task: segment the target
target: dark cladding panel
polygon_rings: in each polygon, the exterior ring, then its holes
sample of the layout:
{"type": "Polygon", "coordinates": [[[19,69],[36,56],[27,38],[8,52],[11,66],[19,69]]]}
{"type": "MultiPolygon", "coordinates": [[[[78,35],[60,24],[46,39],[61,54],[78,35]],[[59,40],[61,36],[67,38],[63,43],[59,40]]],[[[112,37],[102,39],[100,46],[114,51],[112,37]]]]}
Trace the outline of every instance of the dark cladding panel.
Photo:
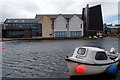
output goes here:
{"type": "Polygon", "coordinates": [[[102,18],[101,5],[99,5],[89,8],[89,24],[88,22],[89,25],[88,30],[99,30],[100,31],[101,30],[102,32],[103,28],[103,22],[102,18]]]}

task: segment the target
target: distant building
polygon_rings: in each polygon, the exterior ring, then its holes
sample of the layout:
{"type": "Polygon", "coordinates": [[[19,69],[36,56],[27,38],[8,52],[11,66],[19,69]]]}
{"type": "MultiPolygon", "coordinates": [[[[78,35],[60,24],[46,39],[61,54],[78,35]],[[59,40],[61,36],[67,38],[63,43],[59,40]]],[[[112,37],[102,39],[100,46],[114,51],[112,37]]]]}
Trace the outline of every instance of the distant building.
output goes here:
{"type": "Polygon", "coordinates": [[[120,24],[115,24],[115,26],[120,26],[120,24]]]}
{"type": "Polygon", "coordinates": [[[104,26],[113,26],[113,24],[111,23],[104,23],[104,26]]]}
{"type": "Polygon", "coordinates": [[[120,26],[104,26],[104,31],[103,29],[104,33],[105,36],[111,36],[109,37],[115,36],[115,37],[120,34],[120,26]]]}
{"type": "Polygon", "coordinates": [[[101,5],[98,5],[91,7],[90,8],[88,4],[84,9],[83,7],[83,11],[82,15],[83,13],[82,17],[83,15],[84,30],[84,36],[95,35],[97,35],[98,32],[102,32],[103,30],[103,21],[102,16],[101,5]]]}

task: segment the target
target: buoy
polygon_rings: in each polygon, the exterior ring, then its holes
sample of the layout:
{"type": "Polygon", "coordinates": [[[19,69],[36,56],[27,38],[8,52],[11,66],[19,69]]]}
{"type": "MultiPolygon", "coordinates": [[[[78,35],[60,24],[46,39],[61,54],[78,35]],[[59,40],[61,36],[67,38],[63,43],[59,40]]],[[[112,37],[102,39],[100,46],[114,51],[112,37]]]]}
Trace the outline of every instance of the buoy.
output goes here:
{"type": "Polygon", "coordinates": [[[3,50],[6,48],[2,47],[2,51],[3,50]]]}
{"type": "Polygon", "coordinates": [[[117,70],[117,66],[116,65],[112,65],[110,66],[105,70],[109,73],[115,73],[117,70]]]}
{"type": "Polygon", "coordinates": [[[79,74],[84,74],[86,70],[85,66],[83,65],[80,65],[76,66],[76,72],[79,74]]]}

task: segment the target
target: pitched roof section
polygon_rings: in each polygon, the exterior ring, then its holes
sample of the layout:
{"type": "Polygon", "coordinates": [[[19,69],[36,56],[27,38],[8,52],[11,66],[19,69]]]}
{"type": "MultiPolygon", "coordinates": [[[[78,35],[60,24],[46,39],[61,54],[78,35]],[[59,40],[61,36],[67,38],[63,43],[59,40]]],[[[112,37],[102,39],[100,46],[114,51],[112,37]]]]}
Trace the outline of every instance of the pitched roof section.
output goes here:
{"type": "MultiPolygon", "coordinates": [[[[39,19],[43,16],[47,16],[51,18],[52,19],[53,19],[57,18],[60,14],[37,14],[35,18],[38,19],[39,19]]],[[[67,19],[69,19],[75,15],[73,14],[61,14],[63,17],[67,19]]],[[[75,14],[80,18],[82,18],[82,15],[80,14],[75,14]]]]}
{"type": "MultiPolygon", "coordinates": [[[[14,19],[6,19],[4,23],[37,23],[37,20],[43,17],[43,16],[47,16],[52,19],[56,19],[60,14],[37,14],[35,18],[31,19],[28,18],[24,19],[26,18],[22,19],[21,18],[19,19],[20,18],[14,19]]],[[[73,17],[75,15],[76,15],[80,18],[82,18],[82,15],[80,14],[61,14],[65,19],[69,19],[73,17]]]]}
{"type": "Polygon", "coordinates": [[[37,23],[37,20],[35,19],[6,19],[4,23],[37,23]]]}

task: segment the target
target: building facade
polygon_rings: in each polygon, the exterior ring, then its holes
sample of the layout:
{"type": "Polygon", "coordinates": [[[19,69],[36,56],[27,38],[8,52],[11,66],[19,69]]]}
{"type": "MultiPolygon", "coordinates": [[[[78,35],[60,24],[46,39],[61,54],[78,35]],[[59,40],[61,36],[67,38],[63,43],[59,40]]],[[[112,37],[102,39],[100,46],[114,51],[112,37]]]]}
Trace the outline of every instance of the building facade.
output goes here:
{"type": "Polygon", "coordinates": [[[67,33],[68,29],[67,24],[67,20],[60,14],[54,21],[54,37],[67,37],[67,33]]]}
{"type": "MultiPolygon", "coordinates": [[[[42,34],[44,34],[44,33],[49,35],[51,35],[46,37],[82,37],[83,35],[83,26],[82,15],[80,14],[49,14],[41,15],[37,14],[35,18],[35,19],[39,21],[37,22],[42,24],[42,30],[43,31],[42,34]],[[49,17],[51,19],[47,22],[44,22],[42,23],[43,19],[43,16],[49,17]],[[43,23],[46,24],[50,23],[48,24],[50,24],[48,29],[48,27],[46,27],[46,30],[44,25],[43,24],[43,23]],[[45,31],[48,30],[48,32],[44,32],[44,29],[45,31]],[[80,27],[81,25],[82,27],[82,28],[80,27]],[[53,30],[53,33],[50,32],[52,32],[53,30]],[[48,34],[49,31],[50,33],[48,34]]],[[[44,37],[44,36],[45,35],[41,36],[44,37]]]]}
{"type": "Polygon", "coordinates": [[[83,28],[84,28],[83,25],[83,20],[81,19],[76,15],[74,15],[69,21],[69,36],[72,37],[82,37],[84,32],[82,31],[84,31],[83,28]]]}
{"type": "Polygon", "coordinates": [[[42,25],[38,23],[37,23],[35,19],[6,19],[5,23],[4,21],[5,26],[3,28],[3,37],[21,37],[19,38],[23,37],[30,38],[28,37],[37,36],[42,36],[42,26],[41,28],[42,25]]]}
{"type": "Polygon", "coordinates": [[[90,6],[88,5],[84,8],[83,9],[82,17],[83,16],[82,18],[84,23],[84,36],[92,36],[97,35],[98,32],[102,32],[103,30],[103,21],[102,16],[101,5],[97,5],[92,7],[88,7],[90,6]]]}
{"type": "Polygon", "coordinates": [[[38,23],[42,24],[42,37],[53,37],[54,36],[53,31],[53,29],[52,24],[53,24],[51,19],[47,16],[45,16],[41,17],[38,21],[38,23]]]}

